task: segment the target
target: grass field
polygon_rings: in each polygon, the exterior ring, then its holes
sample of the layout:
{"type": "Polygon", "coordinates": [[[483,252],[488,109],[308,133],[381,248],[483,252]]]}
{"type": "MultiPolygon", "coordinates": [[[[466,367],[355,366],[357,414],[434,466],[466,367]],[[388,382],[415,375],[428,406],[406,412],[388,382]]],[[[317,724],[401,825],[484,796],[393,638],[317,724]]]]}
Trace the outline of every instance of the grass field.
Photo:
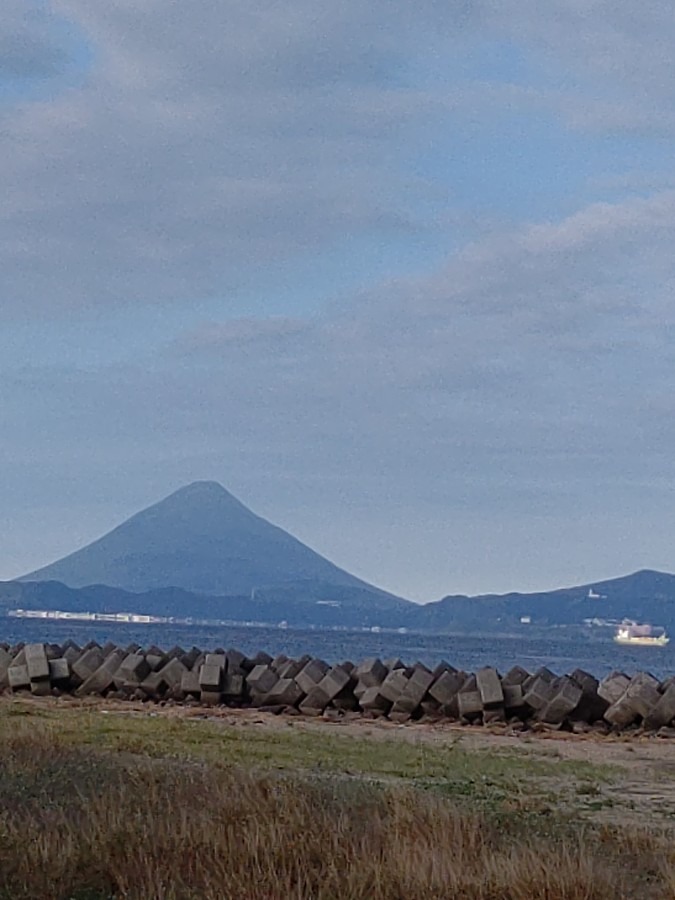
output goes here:
{"type": "Polygon", "coordinates": [[[594,810],[623,774],[617,767],[561,758],[552,746],[537,755],[498,748],[467,749],[454,734],[435,742],[415,740],[413,729],[387,734],[304,727],[249,716],[229,721],[123,712],[115,707],[0,701],[0,896],[1,900],[137,898],[141,900],[331,898],[536,900],[675,897],[675,854],[667,821],[648,827],[595,821],[594,810]]]}

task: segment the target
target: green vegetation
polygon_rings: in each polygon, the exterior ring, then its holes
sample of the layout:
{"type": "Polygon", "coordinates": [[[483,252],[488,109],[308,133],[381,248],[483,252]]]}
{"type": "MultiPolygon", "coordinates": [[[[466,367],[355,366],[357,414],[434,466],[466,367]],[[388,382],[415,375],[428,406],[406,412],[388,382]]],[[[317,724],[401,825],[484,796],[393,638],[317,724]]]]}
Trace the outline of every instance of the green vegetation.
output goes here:
{"type": "Polygon", "coordinates": [[[247,725],[164,715],[122,715],[94,708],[0,702],[0,900],[118,900],[179,900],[328,898],[514,900],[608,900],[675,896],[675,855],[667,834],[593,824],[583,811],[602,800],[601,787],[618,776],[612,768],[491,751],[468,751],[456,741],[446,744],[368,735],[358,737],[248,721],[247,725]]]}

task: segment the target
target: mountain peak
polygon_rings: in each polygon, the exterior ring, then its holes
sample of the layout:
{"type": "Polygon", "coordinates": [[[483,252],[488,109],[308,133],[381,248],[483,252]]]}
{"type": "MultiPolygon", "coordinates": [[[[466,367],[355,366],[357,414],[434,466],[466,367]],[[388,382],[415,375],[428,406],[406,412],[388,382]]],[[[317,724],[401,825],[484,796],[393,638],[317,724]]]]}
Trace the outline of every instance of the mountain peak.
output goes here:
{"type": "Polygon", "coordinates": [[[291,588],[300,584],[334,585],[385,594],[339,568],[281,529],[258,516],[215,481],[197,481],[182,487],[162,500],[136,514],[107,534],[85,547],[54,563],[23,577],[20,581],[57,581],[74,588],[98,584],[139,592],[171,587],[202,594],[219,595],[243,595],[259,588],[291,588]]]}
{"type": "Polygon", "coordinates": [[[232,496],[221,484],[215,481],[205,480],[198,480],[183,486],[175,491],[171,496],[221,496],[223,495],[232,496]]]}

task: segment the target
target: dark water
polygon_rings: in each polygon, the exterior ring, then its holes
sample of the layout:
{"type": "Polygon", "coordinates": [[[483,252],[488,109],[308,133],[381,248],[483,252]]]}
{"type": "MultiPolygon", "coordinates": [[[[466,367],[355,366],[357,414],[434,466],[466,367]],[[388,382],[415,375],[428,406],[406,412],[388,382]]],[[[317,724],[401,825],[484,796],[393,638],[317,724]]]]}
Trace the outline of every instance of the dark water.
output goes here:
{"type": "Polygon", "coordinates": [[[372,656],[399,657],[407,664],[420,660],[431,667],[444,660],[465,671],[474,671],[484,665],[496,666],[502,672],[518,663],[530,671],[544,664],[560,675],[579,667],[601,678],[615,668],[628,672],[649,671],[660,679],[675,673],[675,641],[664,648],[632,648],[615,645],[610,636],[589,640],[567,637],[552,639],[536,637],[459,636],[307,630],[247,627],[219,627],[61,622],[0,618],[0,641],[61,643],[70,638],[81,644],[93,639],[101,643],[112,641],[125,646],[133,641],[145,647],[154,644],[166,649],[178,644],[187,649],[193,645],[203,649],[236,647],[250,656],[262,649],[273,655],[280,653],[293,657],[309,654],[321,657],[331,663],[347,660],[358,661],[372,656]]]}

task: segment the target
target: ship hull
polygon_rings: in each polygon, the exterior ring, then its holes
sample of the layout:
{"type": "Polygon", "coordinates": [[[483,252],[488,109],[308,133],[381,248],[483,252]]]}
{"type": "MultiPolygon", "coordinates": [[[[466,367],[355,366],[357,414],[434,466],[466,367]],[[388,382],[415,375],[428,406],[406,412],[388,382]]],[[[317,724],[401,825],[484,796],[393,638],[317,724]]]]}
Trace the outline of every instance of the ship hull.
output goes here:
{"type": "Polygon", "coordinates": [[[621,645],[632,646],[662,647],[667,645],[670,639],[667,637],[660,637],[656,638],[644,636],[642,637],[623,637],[615,636],[614,641],[621,645]]]}

